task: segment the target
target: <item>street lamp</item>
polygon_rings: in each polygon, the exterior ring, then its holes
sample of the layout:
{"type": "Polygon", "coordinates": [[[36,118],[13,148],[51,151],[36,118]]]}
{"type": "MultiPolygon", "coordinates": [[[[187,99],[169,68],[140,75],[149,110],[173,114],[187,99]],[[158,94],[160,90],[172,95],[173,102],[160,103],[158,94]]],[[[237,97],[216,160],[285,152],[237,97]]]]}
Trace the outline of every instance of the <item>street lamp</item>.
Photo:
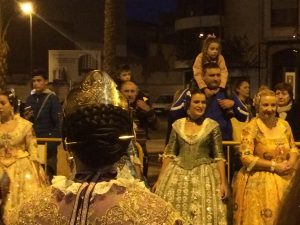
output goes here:
{"type": "Polygon", "coordinates": [[[30,21],[30,37],[29,35],[30,41],[30,75],[32,72],[33,57],[32,34],[32,15],[34,11],[33,8],[33,4],[30,2],[22,2],[24,3],[20,3],[20,7],[22,11],[24,14],[29,15],[30,21]]]}

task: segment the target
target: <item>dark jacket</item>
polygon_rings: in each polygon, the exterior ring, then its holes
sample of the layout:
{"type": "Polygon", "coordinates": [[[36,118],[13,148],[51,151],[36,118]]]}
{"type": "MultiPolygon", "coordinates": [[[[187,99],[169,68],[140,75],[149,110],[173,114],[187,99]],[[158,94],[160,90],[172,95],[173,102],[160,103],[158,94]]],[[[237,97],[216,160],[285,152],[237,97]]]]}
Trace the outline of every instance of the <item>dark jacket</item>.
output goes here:
{"type": "MultiPolygon", "coordinates": [[[[229,88],[220,90],[216,95],[207,98],[207,107],[205,113],[205,117],[212,119],[218,122],[220,126],[222,134],[222,140],[232,140],[232,127],[231,123],[230,118],[234,116],[240,121],[246,121],[247,117],[242,111],[241,109],[247,110],[243,104],[232,94],[229,88]],[[218,103],[218,99],[226,99],[230,98],[234,101],[234,105],[232,109],[233,114],[228,114],[228,112],[220,107],[218,103]]],[[[186,112],[185,105],[187,93],[189,90],[187,87],[182,93],[175,103],[172,106],[170,111],[168,123],[169,123],[169,128],[172,126],[170,126],[176,119],[182,118],[186,116],[186,112]]],[[[169,135],[167,135],[167,142],[169,138],[169,135]]]]}
{"type": "Polygon", "coordinates": [[[300,109],[300,104],[294,102],[292,105],[291,110],[286,112],[287,114],[287,116],[285,120],[288,122],[291,128],[295,141],[300,141],[300,115],[299,117],[300,109]]]}
{"type": "Polygon", "coordinates": [[[62,110],[60,102],[58,98],[54,93],[48,89],[41,93],[36,93],[29,96],[26,101],[26,106],[31,106],[34,113],[33,117],[29,119],[33,123],[33,127],[36,133],[37,137],[61,137],[61,120],[62,110]],[[42,109],[38,117],[37,116],[40,109],[45,99],[49,94],[49,96],[42,109]]]}

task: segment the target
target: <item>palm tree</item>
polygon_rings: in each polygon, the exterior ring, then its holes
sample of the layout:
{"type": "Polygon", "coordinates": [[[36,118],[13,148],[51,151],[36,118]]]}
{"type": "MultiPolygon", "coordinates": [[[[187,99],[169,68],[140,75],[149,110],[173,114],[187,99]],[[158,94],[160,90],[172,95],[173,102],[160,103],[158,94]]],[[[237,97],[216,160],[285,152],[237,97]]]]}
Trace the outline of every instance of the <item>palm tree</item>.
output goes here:
{"type": "Polygon", "coordinates": [[[104,56],[103,69],[109,74],[113,76],[116,70],[117,59],[116,54],[116,45],[120,44],[121,36],[125,34],[119,32],[125,32],[121,27],[125,25],[120,21],[125,19],[123,16],[123,12],[125,5],[125,0],[105,0],[104,13],[104,49],[103,47],[104,56]]]}
{"type": "Polygon", "coordinates": [[[14,8],[13,6],[14,2],[15,1],[5,0],[0,0],[0,89],[3,89],[2,90],[6,88],[6,84],[7,64],[7,54],[8,56],[9,47],[6,39],[7,31],[8,28],[11,21],[14,8]]]}
{"type": "Polygon", "coordinates": [[[117,16],[117,12],[118,0],[105,0],[104,15],[104,58],[103,67],[106,72],[111,75],[114,73],[114,69],[116,65],[116,41],[117,37],[116,28],[117,23],[116,20],[117,16]]]}

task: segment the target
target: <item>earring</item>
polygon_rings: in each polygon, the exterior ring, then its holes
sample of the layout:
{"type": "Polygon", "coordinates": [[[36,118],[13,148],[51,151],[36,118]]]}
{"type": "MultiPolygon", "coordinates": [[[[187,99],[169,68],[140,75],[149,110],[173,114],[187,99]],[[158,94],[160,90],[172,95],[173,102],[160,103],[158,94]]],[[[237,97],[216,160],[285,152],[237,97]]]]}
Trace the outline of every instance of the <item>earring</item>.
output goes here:
{"type": "Polygon", "coordinates": [[[71,178],[74,179],[76,174],[77,169],[76,168],[76,163],[74,159],[74,157],[72,153],[68,151],[68,155],[67,160],[69,166],[71,170],[71,178]]]}

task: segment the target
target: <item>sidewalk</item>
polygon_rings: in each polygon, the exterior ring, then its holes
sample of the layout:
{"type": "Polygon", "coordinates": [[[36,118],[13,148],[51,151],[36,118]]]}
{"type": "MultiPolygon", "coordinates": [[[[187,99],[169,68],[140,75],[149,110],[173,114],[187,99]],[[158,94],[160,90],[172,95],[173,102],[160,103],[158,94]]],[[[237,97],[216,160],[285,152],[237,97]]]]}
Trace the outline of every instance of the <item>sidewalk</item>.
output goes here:
{"type": "Polygon", "coordinates": [[[151,154],[159,154],[157,153],[161,154],[164,150],[165,144],[165,139],[150,139],[152,140],[147,140],[146,144],[148,153],[151,154]]]}
{"type": "Polygon", "coordinates": [[[165,146],[165,140],[163,139],[155,139],[151,140],[148,140],[146,144],[147,144],[148,158],[149,156],[148,167],[148,180],[150,185],[153,186],[156,181],[159,174],[162,163],[161,158],[159,158],[159,155],[162,154],[165,146]]]}

